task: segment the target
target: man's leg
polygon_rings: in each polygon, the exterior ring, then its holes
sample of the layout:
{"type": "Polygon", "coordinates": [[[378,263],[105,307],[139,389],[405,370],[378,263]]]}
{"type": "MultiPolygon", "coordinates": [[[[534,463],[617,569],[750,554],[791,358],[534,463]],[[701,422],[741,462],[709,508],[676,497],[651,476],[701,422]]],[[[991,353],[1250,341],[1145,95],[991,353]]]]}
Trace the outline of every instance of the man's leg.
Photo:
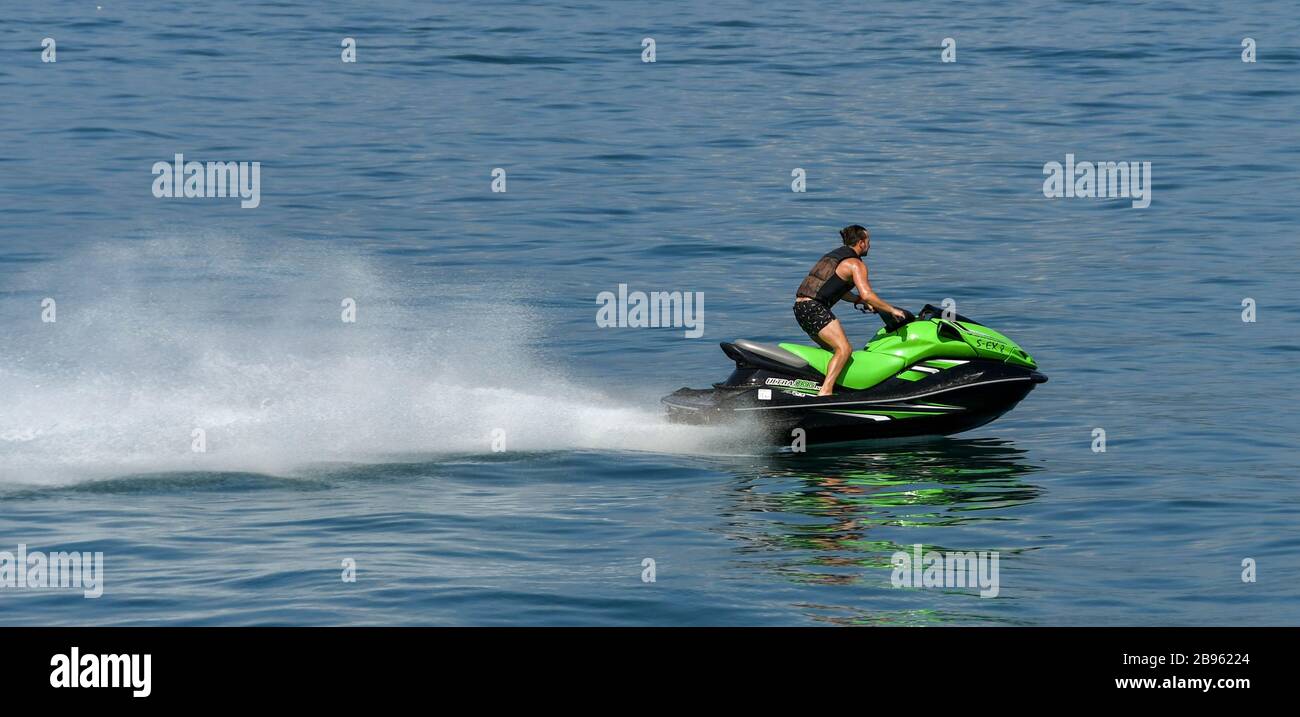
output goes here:
{"type": "Polygon", "coordinates": [[[818,396],[828,396],[832,394],[836,380],[851,356],[852,348],[839,320],[835,320],[822,329],[818,335],[818,339],[831,347],[833,354],[828,364],[823,384],[818,396]]]}

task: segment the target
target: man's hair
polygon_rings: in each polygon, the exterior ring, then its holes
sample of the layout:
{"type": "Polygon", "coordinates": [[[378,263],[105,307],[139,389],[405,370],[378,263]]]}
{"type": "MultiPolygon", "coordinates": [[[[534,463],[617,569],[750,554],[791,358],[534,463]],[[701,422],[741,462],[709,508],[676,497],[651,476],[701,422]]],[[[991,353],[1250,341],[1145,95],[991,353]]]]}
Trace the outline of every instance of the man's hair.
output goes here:
{"type": "Polygon", "coordinates": [[[839,232],[845,246],[851,246],[863,239],[869,238],[869,232],[865,227],[855,224],[846,227],[839,232]]]}

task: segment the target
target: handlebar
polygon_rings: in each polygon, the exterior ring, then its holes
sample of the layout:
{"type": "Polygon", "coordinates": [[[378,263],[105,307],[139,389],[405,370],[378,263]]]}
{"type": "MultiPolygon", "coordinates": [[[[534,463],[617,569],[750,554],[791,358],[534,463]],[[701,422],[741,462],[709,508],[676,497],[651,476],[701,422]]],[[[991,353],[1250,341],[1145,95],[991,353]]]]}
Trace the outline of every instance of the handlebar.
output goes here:
{"type": "Polygon", "coordinates": [[[905,309],[901,309],[904,315],[903,319],[897,319],[892,314],[877,312],[864,303],[855,303],[854,308],[865,314],[870,314],[875,313],[879,315],[889,331],[893,331],[906,324],[917,320],[916,316],[905,309]]]}
{"type": "Polygon", "coordinates": [[[905,309],[900,309],[904,315],[904,319],[897,319],[892,314],[884,313],[879,314],[888,331],[893,331],[908,323],[915,321],[917,317],[913,314],[905,309]]]}

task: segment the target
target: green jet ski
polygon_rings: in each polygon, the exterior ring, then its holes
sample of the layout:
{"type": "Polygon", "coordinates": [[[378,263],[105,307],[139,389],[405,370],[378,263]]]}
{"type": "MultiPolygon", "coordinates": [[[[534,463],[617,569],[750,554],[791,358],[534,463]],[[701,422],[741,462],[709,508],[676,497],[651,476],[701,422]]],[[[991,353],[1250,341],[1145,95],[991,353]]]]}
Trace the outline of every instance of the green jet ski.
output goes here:
{"type": "Polygon", "coordinates": [[[671,421],[694,424],[721,424],[754,419],[769,429],[773,440],[790,442],[799,428],[809,444],[893,437],[955,434],[989,423],[1014,407],[1037,385],[1047,381],[1031,356],[1007,337],[971,319],[928,305],[901,321],[882,315],[886,323],[862,350],[855,351],[838,380],[833,396],[817,397],[831,353],[819,347],[793,343],[767,344],[742,339],[719,345],[736,366],[730,377],[708,389],[683,388],[662,399],[671,421]]]}

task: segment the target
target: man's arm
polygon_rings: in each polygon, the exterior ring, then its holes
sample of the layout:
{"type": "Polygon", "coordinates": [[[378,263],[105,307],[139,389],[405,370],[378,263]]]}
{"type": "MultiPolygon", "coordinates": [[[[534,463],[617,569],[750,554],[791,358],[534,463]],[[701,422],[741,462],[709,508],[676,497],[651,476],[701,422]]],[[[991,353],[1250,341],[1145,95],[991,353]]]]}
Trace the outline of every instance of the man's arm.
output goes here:
{"type": "Polygon", "coordinates": [[[854,294],[852,290],[846,290],[844,294],[838,299],[849,302],[855,306],[861,305],[865,305],[866,309],[874,313],[875,309],[872,307],[858,295],[854,294]]]}
{"type": "MultiPolygon", "coordinates": [[[[868,278],[868,271],[863,261],[843,262],[847,264],[858,292],[855,303],[865,303],[878,313],[886,313],[891,314],[901,319],[905,317],[904,313],[882,299],[871,289],[868,278]]],[[[849,298],[850,295],[846,293],[845,298],[849,298]]]]}

